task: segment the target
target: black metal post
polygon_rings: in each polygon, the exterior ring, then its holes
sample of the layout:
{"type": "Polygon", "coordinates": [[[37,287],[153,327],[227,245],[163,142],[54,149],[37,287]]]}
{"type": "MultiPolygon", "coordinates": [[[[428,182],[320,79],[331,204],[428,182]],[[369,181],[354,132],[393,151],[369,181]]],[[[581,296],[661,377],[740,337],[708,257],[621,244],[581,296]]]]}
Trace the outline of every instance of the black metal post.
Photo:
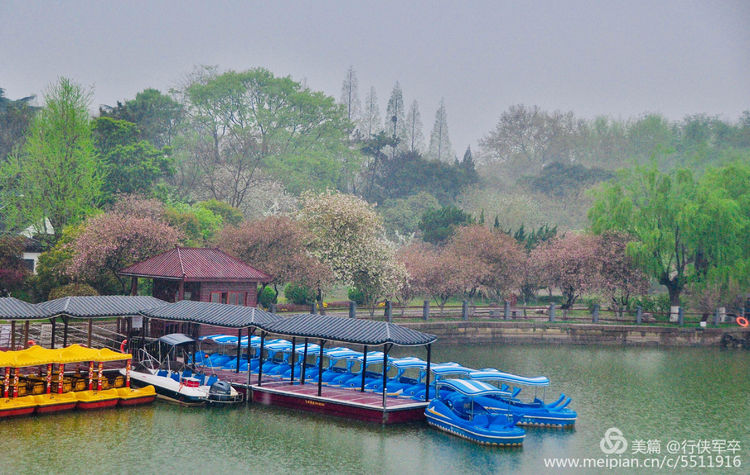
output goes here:
{"type": "Polygon", "coordinates": [[[354,301],[349,301],[349,317],[352,318],[356,318],[356,302],[354,301]]]}
{"type": "Polygon", "coordinates": [[[236,368],[235,373],[239,373],[240,366],[241,346],[242,332],[242,328],[240,328],[239,327],[237,337],[238,335],[237,349],[236,364],[236,368]]]}
{"type": "Polygon", "coordinates": [[[192,350],[192,370],[195,371],[196,369],[196,363],[197,343],[199,332],[198,327],[199,329],[199,324],[190,324],[190,334],[193,341],[191,346],[192,350]]]}
{"type": "Polygon", "coordinates": [[[392,345],[393,344],[384,344],[383,353],[384,353],[383,358],[383,381],[382,379],[383,384],[382,401],[384,413],[386,408],[387,383],[387,361],[388,353],[392,345]]]}
{"type": "MultiPolygon", "coordinates": [[[[301,375],[300,374],[301,385],[305,385],[306,365],[308,354],[308,338],[305,338],[304,347],[302,366],[301,375]]],[[[321,366],[322,365],[322,361],[320,361],[321,366]]]]}
{"type": "Polygon", "coordinates": [[[55,338],[56,322],[56,318],[52,318],[50,319],[51,323],[51,338],[50,347],[51,349],[55,349],[55,338]]]}
{"type": "Polygon", "coordinates": [[[69,346],[67,345],[68,335],[68,330],[69,318],[67,317],[62,317],[63,319],[64,325],[63,346],[65,347],[69,346]]]}
{"type": "Polygon", "coordinates": [[[362,366],[361,385],[361,392],[364,392],[365,388],[365,370],[367,362],[367,358],[368,346],[364,344],[364,353],[362,366]]]}
{"type": "Polygon", "coordinates": [[[326,341],[321,339],[320,341],[319,362],[320,360],[319,367],[317,395],[321,397],[322,391],[322,385],[323,363],[323,356],[324,346],[326,341]]]}
{"type": "Polygon", "coordinates": [[[251,338],[255,331],[255,328],[248,327],[248,341],[247,350],[248,370],[247,385],[245,397],[246,404],[248,404],[251,396],[251,388],[250,390],[251,382],[251,346],[250,342],[251,338]]]}
{"type": "Polygon", "coordinates": [[[295,375],[295,368],[294,370],[296,355],[296,337],[293,337],[292,340],[291,362],[291,373],[290,384],[293,384],[295,375]]]}
{"type": "Polygon", "coordinates": [[[425,381],[426,379],[425,388],[426,392],[425,393],[425,401],[429,401],[430,383],[431,349],[431,344],[427,344],[427,357],[426,376],[425,381]]]}
{"type": "Polygon", "coordinates": [[[262,331],[261,334],[261,340],[259,356],[259,360],[258,381],[258,386],[262,386],[263,357],[263,353],[265,341],[265,338],[266,332],[262,331]]]}

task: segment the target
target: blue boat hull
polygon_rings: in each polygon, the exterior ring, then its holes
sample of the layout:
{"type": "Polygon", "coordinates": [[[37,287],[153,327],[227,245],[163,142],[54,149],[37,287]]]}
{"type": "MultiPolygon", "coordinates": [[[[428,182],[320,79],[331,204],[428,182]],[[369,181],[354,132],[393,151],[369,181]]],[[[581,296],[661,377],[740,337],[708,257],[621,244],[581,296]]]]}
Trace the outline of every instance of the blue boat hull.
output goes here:
{"type": "Polygon", "coordinates": [[[434,399],[425,410],[425,416],[429,424],[436,428],[460,437],[482,444],[496,446],[521,446],[525,438],[525,431],[515,426],[502,415],[494,421],[488,419],[487,415],[477,415],[471,421],[459,416],[442,402],[434,399]]]}
{"type": "Polygon", "coordinates": [[[540,400],[535,403],[526,404],[494,398],[483,397],[479,397],[475,400],[492,412],[501,413],[505,413],[520,417],[518,424],[522,425],[542,427],[553,427],[572,428],[575,424],[578,415],[575,411],[565,408],[560,409],[544,405],[540,400]]]}

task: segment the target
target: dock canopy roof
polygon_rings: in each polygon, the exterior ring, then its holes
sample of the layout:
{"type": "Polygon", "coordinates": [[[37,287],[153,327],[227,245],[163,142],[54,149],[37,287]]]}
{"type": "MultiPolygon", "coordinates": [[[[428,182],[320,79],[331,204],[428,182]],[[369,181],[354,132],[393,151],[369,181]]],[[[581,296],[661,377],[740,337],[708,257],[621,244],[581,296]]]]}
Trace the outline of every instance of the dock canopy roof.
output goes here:
{"type": "Polygon", "coordinates": [[[119,275],[136,277],[155,278],[190,281],[241,281],[268,282],[273,279],[265,273],[217,249],[211,248],[196,248],[176,247],[176,248],[157,255],[121,270],[119,275]]]}
{"type": "Polygon", "coordinates": [[[35,319],[48,318],[38,305],[28,303],[12,297],[0,298],[0,319],[9,319],[13,320],[26,319],[35,319]]]}
{"type": "Polygon", "coordinates": [[[142,315],[152,318],[175,321],[188,322],[233,328],[256,327],[266,330],[269,325],[282,317],[253,307],[240,306],[216,303],[183,300],[142,311],[142,315]]]}
{"type": "Polygon", "coordinates": [[[367,345],[379,345],[390,343],[402,346],[419,346],[429,344],[437,340],[436,336],[387,322],[311,314],[303,314],[276,321],[264,329],[276,334],[292,336],[315,338],[367,345]]]}
{"type": "Polygon", "coordinates": [[[0,298],[0,319],[17,320],[43,319],[64,316],[79,318],[99,318],[119,316],[137,316],[141,310],[157,307],[165,304],[165,301],[150,296],[72,296],[36,304],[31,304],[12,298],[0,298]]]}
{"type": "Polygon", "coordinates": [[[47,317],[66,315],[77,318],[95,318],[115,316],[140,316],[139,311],[164,305],[165,301],[149,296],[75,296],[66,297],[38,304],[47,317]]]}

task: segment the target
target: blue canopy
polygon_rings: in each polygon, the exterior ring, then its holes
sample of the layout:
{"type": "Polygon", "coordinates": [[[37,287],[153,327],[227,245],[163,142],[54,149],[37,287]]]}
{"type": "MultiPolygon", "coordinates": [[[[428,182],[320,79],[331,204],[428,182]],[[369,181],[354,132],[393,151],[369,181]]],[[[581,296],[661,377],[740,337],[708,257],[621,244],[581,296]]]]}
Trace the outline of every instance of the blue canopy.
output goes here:
{"type": "Polygon", "coordinates": [[[494,394],[503,395],[507,395],[507,392],[500,390],[496,387],[487,383],[480,381],[461,379],[445,379],[438,382],[437,384],[441,386],[447,386],[465,395],[473,396],[494,394]]]}
{"type": "Polygon", "coordinates": [[[475,371],[474,369],[465,367],[454,363],[442,363],[431,366],[431,371],[437,375],[454,374],[468,374],[475,371]]]}
{"type": "Polygon", "coordinates": [[[537,377],[525,377],[519,376],[493,369],[485,369],[478,371],[473,371],[469,373],[470,378],[477,380],[487,380],[507,382],[513,384],[520,384],[532,386],[549,386],[550,382],[548,378],[543,376],[537,377]]]}
{"type": "MultiPolygon", "coordinates": [[[[384,353],[379,351],[371,351],[367,353],[367,357],[368,363],[381,362],[384,356],[384,353]]],[[[360,353],[361,354],[354,359],[361,361],[365,360],[364,359],[364,355],[360,353]]]]}
{"type": "Polygon", "coordinates": [[[227,344],[231,343],[236,344],[238,340],[237,336],[228,335],[224,334],[216,334],[212,335],[209,335],[198,338],[202,341],[208,340],[213,341],[217,343],[223,344],[227,344]]]}
{"type": "Polygon", "coordinates": [[[399,368],[426,368],[427,364],[425,361],[415,357],[407,357],[403,358],[397,358],[392,360],[391,363],[395,366],[399,368]]]}

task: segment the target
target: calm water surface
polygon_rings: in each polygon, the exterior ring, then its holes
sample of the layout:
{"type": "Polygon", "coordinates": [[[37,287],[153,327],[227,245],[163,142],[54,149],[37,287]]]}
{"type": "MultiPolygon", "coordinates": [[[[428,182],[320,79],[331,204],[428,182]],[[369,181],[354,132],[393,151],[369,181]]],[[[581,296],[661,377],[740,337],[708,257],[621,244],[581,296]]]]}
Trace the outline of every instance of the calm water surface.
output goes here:
{"type": "MultiPolygon", "coordinates": [[[[440,346],[433,348],[434,361],[458,361],[475,368],[492,367],[526,375],[546,374],[553,381],[546,398],[551,402],[562,392],[573,397],[572,407],[580,416],[575,430],[528,429],[523,449],[486,448],[434,430],[422,423],[385,427],[268,407],[253,406],[237,408],[184,408],[160,402],[141,408],[26,418],[0,422],[4,435],[0,453],[0,473],[274,473],[287,472],[324,473],[558,473],[562,470],[545,469],[544,457],[603,457],[599,443],[608,427],[618,427],[628,440],[660,440],[662,456],[668,440],[735,439],[741,442],[742,467],[715,473],[750,473],[750,351],[694,348],[662,349],[604,347],[500,345],[440,346]]],[[[708,473],[708,469],[692,469],[689,473],[708,473]]],[[[634,472],[629,470],[599,471],[605,473],[634,472]]],[[[645,474],[659,471],[639,470],[645,474]]],[[[420,348],[416,356],[425,356],[420,348]]]]}

